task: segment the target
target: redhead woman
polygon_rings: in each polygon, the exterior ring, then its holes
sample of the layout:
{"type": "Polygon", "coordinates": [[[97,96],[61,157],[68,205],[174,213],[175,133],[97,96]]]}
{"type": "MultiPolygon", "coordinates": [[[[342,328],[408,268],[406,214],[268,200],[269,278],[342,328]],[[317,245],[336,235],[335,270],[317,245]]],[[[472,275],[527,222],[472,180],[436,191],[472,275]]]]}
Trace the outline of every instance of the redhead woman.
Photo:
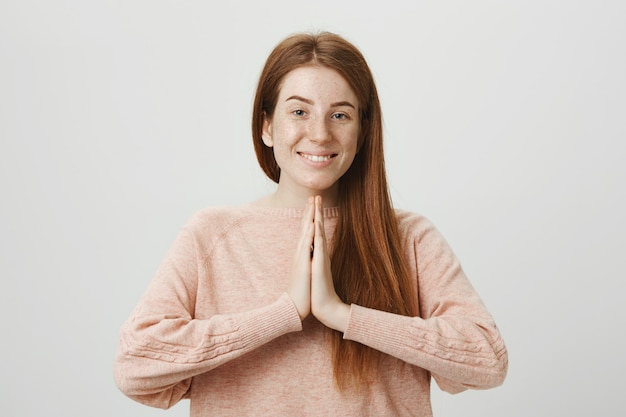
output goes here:
{"type": "Polygon", "coordinates": [[[167,408],[188,397],[192,416],[432,416],[430,397],[431,377],[444,390],[454,393],[469,389],[484,389],[501,385],[508,367],[507,350],[492,317],[469,282],[452,250],[434,226],[421,215],[393,208],[388,194],[383,153],[381,108],[371,72],[361,53],[342,37],[330,33],[290,35],[273,49],[261,74],[254,103],[252,136],[260,167],[277,185],[274,193],[258,201],[239,207],[207,208],[194,215],[182,229],[142,299],[122,328],[114,376],[120,389],[131,398],[154,407],[167,408]]]}

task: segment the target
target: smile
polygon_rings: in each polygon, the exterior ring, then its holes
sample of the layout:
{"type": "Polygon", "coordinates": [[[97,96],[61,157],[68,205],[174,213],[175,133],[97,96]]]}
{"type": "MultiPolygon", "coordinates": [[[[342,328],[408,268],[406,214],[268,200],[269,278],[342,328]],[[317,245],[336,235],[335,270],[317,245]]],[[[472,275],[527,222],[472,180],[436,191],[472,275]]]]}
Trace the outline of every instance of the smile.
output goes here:
{"type": "Polygon", "coordinates": [[[325,162],[337,156],[337,154],[323,155],[315,155],[303,153],[299,153],[299,155],[306,159],[307,159],[314,162],[325,162]]]}

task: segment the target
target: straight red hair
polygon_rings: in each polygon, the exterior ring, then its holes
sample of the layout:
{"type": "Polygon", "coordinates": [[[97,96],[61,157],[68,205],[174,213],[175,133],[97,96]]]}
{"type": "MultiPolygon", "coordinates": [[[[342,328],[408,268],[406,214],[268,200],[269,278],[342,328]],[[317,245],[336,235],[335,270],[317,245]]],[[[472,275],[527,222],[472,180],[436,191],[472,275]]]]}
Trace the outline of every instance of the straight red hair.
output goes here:
{"type": "MultiPolygon", "coordinates": [[[[360,114],[359,150],[350,168],[339,181],[339,201],[340,215],[335,233],[331,259],[331,267],[337,294],[346,303],[409,316],[416,314],[416,292],[403,259],[401,242],[397,222],[388,191],[383,150],[382,114],[376,87],[370,69],[361,53],[355,46],[336,34],[324,32],[317,34],[295,34],[280,42],[269,55],[258,83],[252,115],[252,132],[255,150],[260,166],[269,178],[278,183],[281,169],[275,161],[272,149],[264,145],[261,137],[264,118],[272,118],[283,78],[291,71],[304,65],[320,65],[336,70],[346,79],[358,98],[360,114]]],[[[371,374],[377,370],[380,352],[358,343],[344,340],[340,332],[330,330],[335,380],[341,389],[365,386],[371,374]]]]}

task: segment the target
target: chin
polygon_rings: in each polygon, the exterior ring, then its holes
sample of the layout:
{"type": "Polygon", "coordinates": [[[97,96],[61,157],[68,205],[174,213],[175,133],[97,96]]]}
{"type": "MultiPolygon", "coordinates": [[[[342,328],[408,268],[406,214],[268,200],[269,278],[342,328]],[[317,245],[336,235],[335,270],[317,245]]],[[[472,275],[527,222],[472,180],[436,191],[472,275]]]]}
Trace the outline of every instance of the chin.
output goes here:
{"type": "Polygon", "coordinates": [[[331,191],[336,183],[331,183],[333,184],[324,183],[326,184],[311,184],[307,185],[307,189],[308,188],[313,192],[319,195],[323,195],[327,192],[331,191]]]}

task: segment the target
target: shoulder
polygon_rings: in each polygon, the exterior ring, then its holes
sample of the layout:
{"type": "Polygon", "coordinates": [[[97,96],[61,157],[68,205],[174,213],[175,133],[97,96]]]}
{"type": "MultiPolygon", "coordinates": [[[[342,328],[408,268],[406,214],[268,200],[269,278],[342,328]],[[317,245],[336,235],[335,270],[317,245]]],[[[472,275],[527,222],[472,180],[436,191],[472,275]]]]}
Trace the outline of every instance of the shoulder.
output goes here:
{"type": "Polygon", "coordinates": [[[260,217],[254,215],[254,211],[245,206],[213,206],[204,208],[194,213],[181,228],[178,239],[183,244],[192,245],[198,250],[205,253],[210,251],[226,239],[231,239],[235,236],[239,235],[238,231],[248,228],[253,228],[259,223],[260,217]]]}
{"type": "Polygon", "coordinates": [[[420,237],[429,231],[433,230],[434,226],[430,220],[422,214],[400,209],[394,209],[399,229],[400,234],[404,236],[420,237]]]}
{"type": "Polygon", "coordinates": [[[203,234],[210,232],[214,233],[221,231],[226,231],[245,223],[254,217],[254,211],[247,206],[213,206],[204,208],[198,211],[191,216],[186,223],[183,228],[188,231],[194,233],[199,232],[203,234]]]}
{"type": "Polygon", "coordinates": [[[184,229],[193,232],[199,232],[203,234],[211,233],[232,231],[236,229],[250,232],[253,231],[265,231],[279,227],[285,229],[299,225],[303,213],[303,209],[277,209],[261,207],[249,204],[238,206],[215,206],[205,208],[195,213],[185,224],[184,229]]]}
{"type": "Polygon", "coordinates": [[[425,216],[421,214],[404,210],[395,209],[399,232],[405,243],[414,246],[419,246],[424,250],[435,247],[440,248],[449,246],[446,239],[432,222],[425,216]]]}
{"type": "Polygon", "coordinates": [[[209,224],[215,224],[216,222],[223,223],[221,222],[227,223],[236,222],[250,214],[249,210],[246,210],[244,206],[213,206],[209,207],[206,207],[198,211],[191,216],[186,225],[188,227],[199,227],[209,224]]]}

